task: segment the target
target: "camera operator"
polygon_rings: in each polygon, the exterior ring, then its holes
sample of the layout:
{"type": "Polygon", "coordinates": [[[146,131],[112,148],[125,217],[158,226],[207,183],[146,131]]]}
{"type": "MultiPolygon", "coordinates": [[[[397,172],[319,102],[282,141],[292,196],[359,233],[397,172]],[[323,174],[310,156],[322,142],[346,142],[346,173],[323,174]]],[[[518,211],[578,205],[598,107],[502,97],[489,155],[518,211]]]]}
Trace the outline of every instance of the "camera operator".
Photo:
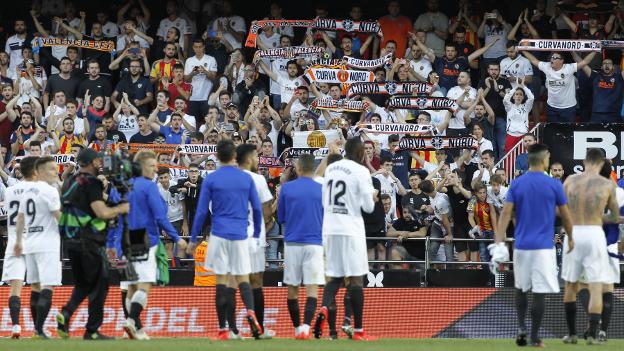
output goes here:
{"type": "Polygon", "coordinates": [[[177,243],[180,250],[186,249],[186,242],[180,238],[175,229],[168,220],[168,212],[167,207],[158,190],[157,184],[153,180],[157,171],[157,163],[156,154],[150,150],[142,150],[135,155],[134,162],[141,170],[141,175],[131,179],[132,189],[129,194],[129,199],[131,210],[128,216],[128,226],[133,246],[139,236],[147,244],[145,248],[146,254],[145,259],[141,260],[137,257],[128,257],[137,275],[137,280],[128,282],[128,287],[126,303],[129,313],[129,317],[123,326],[130,339],[145,340],[150,340],[142,327],[140,319],[140,314],[147,304],[148,294],[152,285],[156,283],[158,270],[156,257],[156,253],[160,238],[160,228],[162,228],[173,241],[177,243]]]}
{"type": "Polygon", "coordinates": [[[111,219],[128,212],[129,207],[127,203],[111,207],[107,206],[104,186],[97,176],[102,163],[101,155],[93,149],[84,149],[78,154],[77,162],[80,166],[80,172],[67,179],[63,186],[64,216],[69,207],[78,211],[80,223],[87,223],[80,227],[79,239],[73,239],[65,241],[75,283],[70,299],[57,316],[59,336],[66,339],[69,335],[69,321],[72,315],[84,299],[88,297],[89,304],[88,311],[89,316],[87,321],[84,339],[89,340],[104,340],[112,338],[99,333],[98,329],[103,321],[103,311],[109,285],[109,267],[105,249],[106,239],[106,220],[111,219]]]}

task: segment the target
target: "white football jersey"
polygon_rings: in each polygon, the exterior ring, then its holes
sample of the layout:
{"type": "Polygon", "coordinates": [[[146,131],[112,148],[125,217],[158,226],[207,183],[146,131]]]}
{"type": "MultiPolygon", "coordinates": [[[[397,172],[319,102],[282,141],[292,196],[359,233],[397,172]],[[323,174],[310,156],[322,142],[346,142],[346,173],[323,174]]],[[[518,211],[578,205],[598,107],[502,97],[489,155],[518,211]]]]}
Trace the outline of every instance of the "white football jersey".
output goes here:
{"type": "Polygon", "coordinates": [[[58,226],[58,222],[53,213],[61,210],[60,196],[57,189],[47,183],[41,181],[35,182],[23,182],[24,186],[24,190],[20,199],[20,203],[18,213],[24,215],[25,223],[24,230],[23,253],[26,254],[46,252],[60,252],[60,245],[61,241],[58,226]]]}
{"type": "Polygon", "coordinates": [[[6,251],[12,253],[16,237],[16,223],[18,212],[20,205],[20,200],[25,188],[25,182],[19,182],[14,185],[7,188],[4,207],[7,215],[7,232],[8,236],[7,245],[6,251]]]}
{"type": "Polygon", "coordinates": [[[364,222],[362,216],[362,211],[369,213],[373,211],[374,207],[373,195],[375,190],[373,186],[369,170],[363,166],[351,160],[343,159],[328,166],[325,172],[323,187],[323,205],[324,209],[323,228],[323,235],[334,235],[365,236],[364,222]]]}
{"type": "MultiPolygon", "coordinates": [[[[251,176],[255,184],[259,199],[261,204],[272,200],[273,196],[269,189],[266,179],[262,175],[246,170],[243,171],[251,176]]],[[[248,236],[252,238],[254,230],[253,215],[251,205],[249,205],[248,224],[248,236]]],[[[261,232],[259,237],[261,241],[265,240],[266,234],[266,230],[264,222],[261,225],[261,232]]]]}

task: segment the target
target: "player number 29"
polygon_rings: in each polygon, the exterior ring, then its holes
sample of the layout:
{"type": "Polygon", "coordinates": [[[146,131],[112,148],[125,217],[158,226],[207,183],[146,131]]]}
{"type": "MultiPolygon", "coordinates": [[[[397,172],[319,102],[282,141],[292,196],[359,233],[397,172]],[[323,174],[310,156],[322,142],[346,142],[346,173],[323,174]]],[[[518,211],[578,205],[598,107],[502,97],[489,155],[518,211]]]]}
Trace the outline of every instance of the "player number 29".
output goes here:
{"type": "MultiPolygon", "coordinates": [[[[16,218],[18,214],[19,205],[19,201],[12,201],[9,205],[10,210],[9,221],[9,225],[16,225],[16,218]]],[[[33,224],[36,217],[36,209],[34,201],[35,200],[29,199],[26,204],[26,214],[31,217],[29,226],[33,224]]]]}
{"type": "Polygon", "coordinates": [[[346,183],[341,180],[336,181],[335,186],[336,192],[332,199],[332,194],[334,191],[334,182],[335,181],[331,180],[328,182],[329,194],[328,201],[329,199],[329,205],[339,206],[344,207],[345,203],[340,200],[345,195],[346,191],[346,183]]]}

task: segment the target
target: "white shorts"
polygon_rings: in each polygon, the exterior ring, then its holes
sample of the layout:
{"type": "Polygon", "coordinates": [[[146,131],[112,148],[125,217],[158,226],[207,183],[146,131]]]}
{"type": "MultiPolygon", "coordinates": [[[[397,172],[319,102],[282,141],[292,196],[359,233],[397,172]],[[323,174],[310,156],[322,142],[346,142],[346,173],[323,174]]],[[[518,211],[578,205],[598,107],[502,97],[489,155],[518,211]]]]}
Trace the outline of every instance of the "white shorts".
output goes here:
{"type": "Polygon", "coordinates": [[[566,282],[605,283],[609,283],[611,278],[605,234],[601,226],[573,226],[573,235],[575,246],[573,250],[568,254],[567,235],[564,241],[562,263],[562,277],[566,282]]]}
{"type": "Polygon", "coordinates": [[[157,280],[158,273],[158,269],[156,259],[156,251],[159,245],[155,245],[149,248],[147,260],[141,261],[131,261],[128,263],[132,264],[135,271],[138,277],[137,281],[123,281],[120,283],[120,287],[122,290],[127,288],[128,285],[134,285],[140,283],[150,283],[155,284],[157,280]]]}
{"type": "Polygon", "coordinates": [[[26,265],[24,255],[16,257],[11,254],[9,254],[8,249],[3,260],[2,277],[2,281],[7,283],[13,280],[19,280],[24,281],[26,272],[26,265]]]}
{"type": "Polygon", "coordinates": [[[35,253],[25,254],[26,272],[26,280],[28,284],[38,283],[42,286],[57,286],[61,285],[62,279],[62,264],[60,254],[60,252],[43,252],[39,253],[35,253]]]}
{"type": "Polygon", "coordinates": [[[250,252],[249,248],[251,239],[237,240],[229,240],[214,235],[210,235],[208,245],[208,251],[206,255],[205,268],[210,269],[217,275],[225,275],[229,274],[236,275],[247,275],[251,273],[251,265],[250,252]]]}
{"type": "Polygon", "coordinates": [[[514,249],[513,265],[515,288],[520,289],[524,292],[531,291],[535,293],[556,293],[560,291],[557,275],[557,271],[556,252],[554,248],[552,249],[524,250],[518,249],[514,249]]]}
{"type": "Polygon", "coordinates": [[[251,273],[257,273],[265,271],[266,263],[266,256],[264,246],[259,250],[255,253],[252,247],[255,246],[255,240],[253,237],[248,239],[250,257],[251,273]]]}
{"type": "Polygon", "coordinates": [[[304,285],[323,285],[325,282],[323,258],[323,248],[321,245],[303,244],[294,244],[285,243],[284,248],[284,273],[283,282],[288,285],[298,286],[303,282],[304,285]]]}
{"type": "Polygon", "coordinates": [[[326,275],[329,277],[353,277],[366,275],[369,272],[366,240],[364,236],[328,235],[324,237],[324,249],[326,257],[326,275]]]}
{"type": "MultiPolygon", "coordinates": [[[[609,256],[609,269],[608,269],[610,276],[610,281],[607,283],[619,284],[621,275],[620,272],[620,260],[617,258],[609,256]]],[[[618,244],[614,243],[607,247],[608,252],[618,254],[618,244]]]]}

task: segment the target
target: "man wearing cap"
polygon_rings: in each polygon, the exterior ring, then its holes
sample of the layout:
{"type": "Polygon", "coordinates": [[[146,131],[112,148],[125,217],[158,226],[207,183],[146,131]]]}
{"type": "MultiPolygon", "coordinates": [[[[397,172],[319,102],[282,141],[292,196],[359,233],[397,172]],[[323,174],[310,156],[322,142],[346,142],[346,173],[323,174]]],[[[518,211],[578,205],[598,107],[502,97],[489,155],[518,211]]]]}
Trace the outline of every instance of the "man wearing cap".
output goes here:
{"type": "Polygon", "coordinates": [[[234,131],[239,133],[240,136],[246,139],[248,132],[244,121],[240,121],[240,112],[238,106],[231,102],[226,105],[225,121],[224,128],[226,132],[230,132],[234,131]]]}
{"type": "MultiPolygon", "coordinates": [[[[107,237],[106,226],[106,221],[128,212],[129,207],[127,203],[111,207],[107,206],[106,200],[109,189],[107,184],[103,184],[97,177],[99,168],[103,165],[101,155],[93,149],[87,148],[78,153],[77,162],[81,167],[79,173],[67,179],[63,185],[62,192],[63,212],[60,224],[71,214],[87,221],[85,226],[79,227],[79,235],[74,239],[66,239],[64,244],[67,249],[75,284],[70,299],[57,315],[58,335],[66,339],[69,335],[69,320],[83,300],[88,297],[89,305],[88,311],[89,315],[84,336],[85,340],[103,340],[111,338],[99,333],[98,329],[102,325],[104,305],[108,291],[109,281],[109,270],[105,247],[107,237]]],[[[116,257],[113,249],[110,253],[112,257],[116,257]]]]}

